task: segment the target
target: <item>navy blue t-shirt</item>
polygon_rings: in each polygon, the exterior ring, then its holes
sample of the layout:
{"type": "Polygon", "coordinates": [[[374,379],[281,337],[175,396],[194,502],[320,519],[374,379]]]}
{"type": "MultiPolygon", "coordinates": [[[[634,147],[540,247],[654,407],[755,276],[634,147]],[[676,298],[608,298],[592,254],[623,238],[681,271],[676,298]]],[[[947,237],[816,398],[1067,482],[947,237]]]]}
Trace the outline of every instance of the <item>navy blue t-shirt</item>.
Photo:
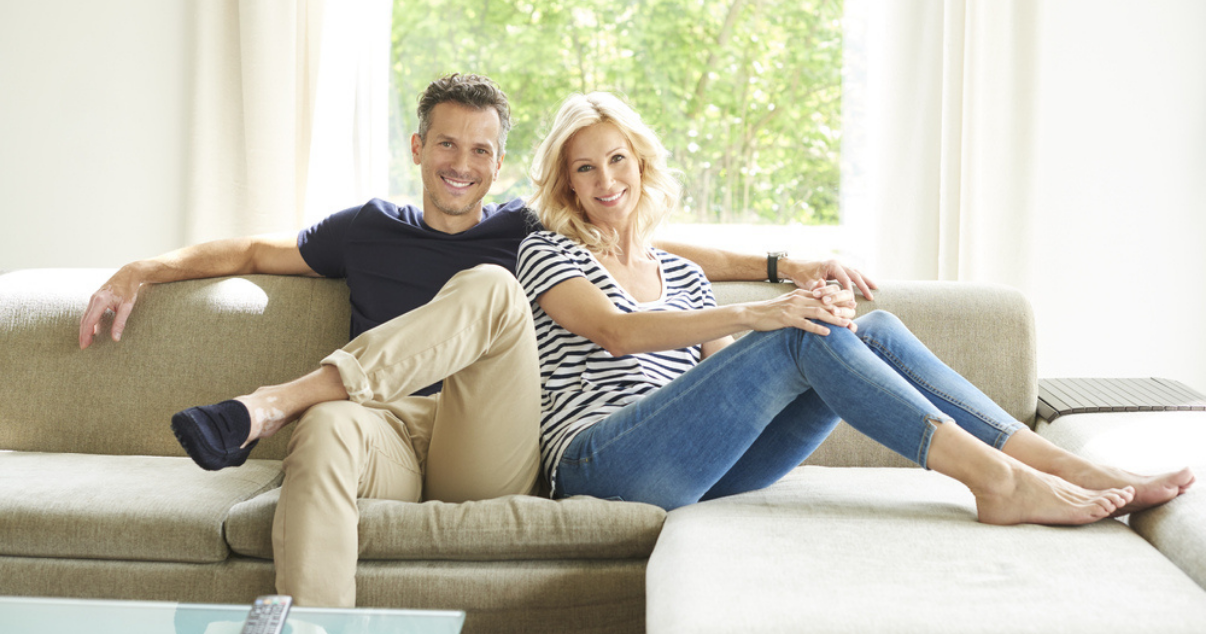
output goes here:
{"type": "Polygon", "coordinates": [[[380,199],[373,199],[364,205],[337,212],[299,233],[298,246],[305,261],[314,271],[326,277],[344,278],[350,288],[351,314],[350,337],[354,336],[429,302],[456,273],[484,263],[496,264],[515,272],[518,245],[528,234],[542,229],[535,216],[519,198],[501,205],[484,205],[482,222],[466,231],[455,234],[444,233],[427,226],[420,209],[409,205],[401,207],[380,199]]]}

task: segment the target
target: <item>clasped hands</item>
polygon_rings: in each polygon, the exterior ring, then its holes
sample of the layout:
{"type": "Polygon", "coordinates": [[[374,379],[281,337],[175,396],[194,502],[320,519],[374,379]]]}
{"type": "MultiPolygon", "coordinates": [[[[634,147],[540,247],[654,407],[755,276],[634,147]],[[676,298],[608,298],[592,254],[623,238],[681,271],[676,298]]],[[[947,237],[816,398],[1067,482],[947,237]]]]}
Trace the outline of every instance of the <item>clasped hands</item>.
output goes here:
{"type": "Polygon", "coordinates": [[[829,335],[829,329],[817,321],[858,332],[854,321],[857,305],[854,289],[858,289],[866,299],[873,300],[872,290],[878,289],[875,283],[855,269],[843,266],[836,260],[802,262],[793,260],[780,262],[781,272],[798,286],[796,290],[769,301],[760,303],[767,321],[754,328],[758,330],[770,330],[786,327],[794,327],[821,335],[829,335]]]}

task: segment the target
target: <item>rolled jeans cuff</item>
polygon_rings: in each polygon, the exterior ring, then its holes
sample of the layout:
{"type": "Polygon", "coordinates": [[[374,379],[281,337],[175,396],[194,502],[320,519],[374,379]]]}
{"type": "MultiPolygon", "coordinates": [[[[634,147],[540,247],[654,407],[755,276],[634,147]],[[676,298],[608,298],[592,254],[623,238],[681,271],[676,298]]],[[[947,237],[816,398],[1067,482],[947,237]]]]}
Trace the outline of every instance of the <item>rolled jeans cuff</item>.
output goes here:
{"type": "Polygon", "coordinates": [[[340,349],[333,352],[321,361],[321,365],[327,365],[335,367],[339,373],[344,387],[351,402],[362,403],[372,400],[373,393],[369,385],[369,379],[356,358],[345,350],[340,349]]]}

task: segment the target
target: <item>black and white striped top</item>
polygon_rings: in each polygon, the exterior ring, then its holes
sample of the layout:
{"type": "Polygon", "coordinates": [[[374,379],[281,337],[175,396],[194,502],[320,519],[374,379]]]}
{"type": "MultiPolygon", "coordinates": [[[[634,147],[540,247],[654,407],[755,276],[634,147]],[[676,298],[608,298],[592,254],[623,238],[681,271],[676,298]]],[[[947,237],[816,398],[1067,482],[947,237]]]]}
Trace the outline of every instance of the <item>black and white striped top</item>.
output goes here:
{"type": "Polygon", "coordinates": [[[531,234],[520,245],[517,276],[532,304],[541,370],[542,398],[541,442],[543,467],[547,476],[555,484],[555,470],[567,445],[579,432],[614,412],[665,385],[700,362],[700,345],[682,349],[614,357],[592,341],[569,332],[551,319],[539,306],[536,299],[558,284],[577,277],[585,277],[605,294],[623,312],[695,310],[717,306],[711,288],[701,269],[694,263],[657,249],[650,252],[660,261],[663,295],[654,302],[639,303],[615,281],[591,252],[561,235],[548,231],[531,234]]]}

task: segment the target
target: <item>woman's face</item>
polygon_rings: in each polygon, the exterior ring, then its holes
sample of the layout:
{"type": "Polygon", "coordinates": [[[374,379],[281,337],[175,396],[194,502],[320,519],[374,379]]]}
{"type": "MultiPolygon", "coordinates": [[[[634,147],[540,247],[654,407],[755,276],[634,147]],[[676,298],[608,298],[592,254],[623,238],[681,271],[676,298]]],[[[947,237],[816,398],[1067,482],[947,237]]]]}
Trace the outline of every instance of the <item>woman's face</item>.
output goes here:
{"type": "Polygon", "coordinates": [[[566,150],[571,186],[588,220],[595,224],[612,224],[626,220],[635,210],[641,194],[641,176],[639,161],[625,137],[614,124],[603,122],[580,130],[569,141],[566,150]]]}

